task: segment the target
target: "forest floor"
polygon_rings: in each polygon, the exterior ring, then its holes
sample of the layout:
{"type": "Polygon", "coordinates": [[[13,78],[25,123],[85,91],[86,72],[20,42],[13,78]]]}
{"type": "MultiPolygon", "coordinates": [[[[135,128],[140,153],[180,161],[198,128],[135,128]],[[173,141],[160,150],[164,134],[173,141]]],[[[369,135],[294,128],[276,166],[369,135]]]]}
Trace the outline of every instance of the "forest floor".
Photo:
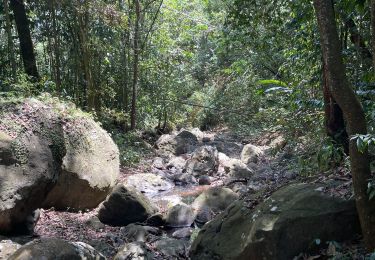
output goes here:
{"type": "MultiPolygon", "coordinates": [[[[123,231],[124,227],[111,227],[100,223],[96,216],[97,209],[85,212],[58,212],[51,209],[41,211],[41,216],[35,228],[35,233],[33,237],[18,238],[18,241],[26,242],[37,237],[55,237],[65,239],[69,241],[79,241],[88,243],[98,250],[109,259],[113,257],[122,245],[127,242],[127,238],[123,231]]],[[[311,177],[301,176],[291,167],[295,155],[287,144],[277,152],[267,152],[260,159],[256,166],[259,177],[256,181],[246,184],[239,193],[241,198],[247,203],[248,207],[253,208],[279,188],[291,182],[302,182],[325,183],[329,180],[337,180],[343,184],[325,191],[333,195],[348,198],[352,196],[351,179],[350,173],[338,170],[329,175],[323,173],[311,177]]],[[[364,252],[361,240],[353,237],[353,241],[339,244],[330,244],[318,254],[311,256],[302,253],[298,259],[364,259],[364,252]],[[337,258],[338,254],[342,257],[337,258]]],[[[158,205],[161,212],[165,210],[161,201],[168,201],[177,197],[181,200],[188,198],[193,199],[206,189],[213,186],[226,186],[224,178],[217,178],[210,185],[202,186],[179,186],[168,192],[161,192],[149,198],[158,205]]],[[[247,139],[241,138],[228,132],[207,132],[206,135],[218,136],[226,142],[251,143],[265,148],[276,138],[281,137],[274,133],[264,134],[247,139]]],[[[130,176],[145,173],[158,174],[153,165],[153,161],[157,154],[143,159],[138,165],[131,167],[122,167],[119,182],[125,182],[130,176]]],[[[162,260],[168,258],[158,253],[151,240],[148,244],[162,260]]],[[[188,248],[186,248],[185,253],[179,256],[179,259],[188,259],[188,248]]],[[[160,239],[170,237],[170,232],[164,231],[160,239]]],[[[197,226],[195,231],[200,230],[197,226]]]]}

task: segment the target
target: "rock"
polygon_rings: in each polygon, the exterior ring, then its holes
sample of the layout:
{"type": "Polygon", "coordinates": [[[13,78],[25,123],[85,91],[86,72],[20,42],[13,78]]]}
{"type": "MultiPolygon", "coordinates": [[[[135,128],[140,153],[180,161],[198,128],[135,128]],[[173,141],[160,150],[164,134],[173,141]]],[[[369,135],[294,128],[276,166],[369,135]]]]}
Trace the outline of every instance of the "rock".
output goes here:
{"type": "Polygon", "coordinates": [[[195,222],[201,226],[202,225],[210,221],[215,217],[215,213],[210,207],[206,206],[203,206],[196,210],[196,215],[195,222]]]}
{"type": "Polygon", "coordinates": [[[191,236],[192,232],[192,228],[188,227],[190,228],[185,228],[179,229],[175,231],[172,233],[172,237],[177,239],[188,238],[191,236]]]}
{"type": "Polygon", "coordinates": [[[164,160],[164,159],[160,157],[155,157],[157,158],[154,158],[152,166],[157,169],[161,170],[165,169],[164,160]]]}
{"type": "Polygon", "coordinates": [[[105,227],[105,225],[101,222],[97,216],[94,216],[92,217],[85,222],[85,224],[89,226],[91,228],[97,230],[104,229],[105,227]]]}
{"type": "Polygon", "coordinates": [[[233,204],[213,220],[204,226],[193,243],[190,254],[192,260],[197,259],[201,260],[210,259],[292,259],[301,252],[305,252],[313,244],[316,239],[320,239],[322,246],[327,241],[342,241],[350,239],[356,234],[360,232],[359,222],[354,201],[347,201],[339,198],[331,197],[318,190],[316,185],[304,184],[293,184],[276,192],[268,199],[253,210],[248,209],[239,201],[233,204]]]}
{"type": "Polygon", "coordinates": [[[234,142],[222,141],[215,141],[209,144],[217,148],[218,152],[224,153],[226,155],[231,158],[235,158],[239,159],[240,157],[241,152],[243,148],[243,146],[234,142]]]}
{"type": "Polygon", "coordinates": [[[195,217],[194,213],[191,207],[183,203],[181,203],[174,206],[169,209],[166,218],[166,224],[167,226],[176,228],[183,227],[190,227],[194,221],[195,217]]]}
{"type": "Polygon", "coordinates": [[[204,133],[198,128],[194,128],[190,131],[195,137],[196,135],[197,140],[199,141],[203,141],[204,135],[204,133]]]}
{"type": "Polygon", "coordinates": [[[52,238],[46,238],[35,240],[23,246],[16,251],[8,260],[30,260],[41,259],[45,260],[68,259],[74,259],[81,260],[79,259],[96,260],[105,260],[106,258],[89,245],[82,242],[68,242],[64,240],[60,239],[52,238]]]}
{"type": "Polygon", "coordinates": [[[114,186],[119,174],[119,152],[117,147],[107,132],[91,119],[87,118],[80,118],[73,124],[78,124],[72,133],[71,129],[64,133],[66,149],[66,154],[63,159],[62,167],[63,171],[59,177],[56,185],[48,195],[44,203],[45,208],[53,207],[60,210],[71,209],[78,210],[91,209],[96,207],[103,201],[114,186]]]}
{"type": "Polygon", "coordinates": [[[21,246],[21,245],[10,240],[4,240],[0,241],[0,259],[7,259],[17,251],[21,246]]]}
{"type": "Polygon", "coordinates": [[[186,161],[183,157],[179,156],[175,157],[174,157],[168,162],[167,167],[167,169],[173,169],[173,168],[177,170],[182,171],[184,169],[186,162],[186,161]]]}
{"type": "Polygon", "coordinates": [[[231,204],[236,200],[238,199],[238,195],[231,190],[232,189],[217,187],[212,187],[201,194],[195,199],[192,205],[192,208],[196,211],[198,211],[203,208],[207,207],[211,210],[216,213],[222,211],[223,211],[231,204]]]}
{"type": "Polygon", "coordinates": [[[188,242],[183,240],[179,240],[171,238],[165,238],[167,239],[162,239],[155,242],[155,248],[159,251],[167,258],[164,259],[187,259],[188,247],[188,242]]]}
{"type": "Polygon", "coordinates": [[[141,173],[139,174],[135,174],[128,177],[126,181],[126,186],[130,186],[143,193],[151,194],[155,194],[161,191],[167,191],[173,188],[174,186],[172,183],[162,178],[161,176],[149,173],[141,173]]]}
{"type": "Polygon", "coordinates": [[[170,178],[174,181],[176,185],[181,185],[196,184],[197,182],[196,178],[190,174],[185,172],[178,172],[180,173],[176,173],[170,176],[170,178]]]}
{"type": "Polygon", "coordinates": [[[252,170],[245,164],[240,160],[236,159],[232,159],[225,163],[228,165],[224,167],[226,172],[227,172],[229,177],[233,179],[242,179],[249,180],[254,174],[252,170]]]}
{"type": "MultiPolygon", "coordinates": [[[[28,219],[34,210],[41,207],[46,194],[52,189],[56,178],[60,172],[59,162],[61,158],[54,154],[51,148],[55,145],[48,138],[41,135],[30,133],[21,134],[16,137],[12,137],[3,132],[0,132],[0,181],[1,183],[0,196],[1,201],[0,206],[0,233],[4,234],[19,233],[30,233],[30,227],[28,219]]],[[[61,127],[56,126],[56,131],[62,131],[61,127]]],[[[2,128],[1,121],[0,122],[0,130],[2,128]]]]}
{"type": "Polygon", "coordinates": [[[157,228],[153,227],[143,226],[134,224],[130,224],[125,227],[121,228],[121,230],[122,234],[126,237],[127,241],[134,242],[146,242],[150,234],[155,235],[161,235],[161,231],[157,228]]]}
{"type": "Polygon", "coordinates": [[[177,135],[166,134],[168,135],[162,135],[158,140],[155,145],[157,149],[158,149],[160,154],[164,155],[168,155],[172,154],[177,156],[182,154],[191,152],[197,144],[198,142],[196,137],[192,134],[190,135],[183,132],[176,136],[177,135]]]}
{"type": "MultiPolygon", "coordinates": [[[[198,139],[199,137],[197,135],[190,131],[186,130],[182,129],[184,130],[182,130],[176,135],[179,137],[184,139],[185,140],[186,140],[191,143],[198,143],[198,139]]],[[[199,132],[199,129],[198,130],[199,132]]]]}
{"type": "Polygon", "coordinates": [[[245,145],[241,153],[241,161],[246,164],[253,163],[257,163],[260,156],[263,155],[263,151],[258,147],[251,144],[246,144],[248,145],[245,145]]]}
{"type": "Polygon", "coordinates": [[[114,260],[152,260],[156,258],[156,256],[146,244],[142,242],[132,242],[134,243],[129,243],[124,245],[119,251],[114,258],[114,260]]]}
{"type": "Polygon", "coordinates": [[[162,214],[161,213],[157,213],[149,217],[146,221],[146,223],[147,225],[157,227],[164,226],[165,222],[165,220],[162,214]]]}
{"type": "Polygon", "coordinates": [[[198,183],[200,184],[198,185],[210,185],[211,183],[211,178],[208,176],[201,176],[199,179],[198,183]]]}
{"type": "Polygon", "coordinates": [[[186,163],[186,172],[191,174],[195,176],[209,175],[213,175],[217,172],[219,164],[218,155],[217,149],[213,147],[209,146],[202,146],[197,149],[186,163]]]}
{"type": "Polygon", "coordinates": [[[102,223],[107,224],[113,226],[125,226],[132,223],[140,222],[144,221],[156,212],[156,210],[151,204],[149,200],[142,194],[131,187],[128,187],[122,184],[120,184],[115,187],[113,191],[101,205],[99,208],[98,217],[102,223]]]}

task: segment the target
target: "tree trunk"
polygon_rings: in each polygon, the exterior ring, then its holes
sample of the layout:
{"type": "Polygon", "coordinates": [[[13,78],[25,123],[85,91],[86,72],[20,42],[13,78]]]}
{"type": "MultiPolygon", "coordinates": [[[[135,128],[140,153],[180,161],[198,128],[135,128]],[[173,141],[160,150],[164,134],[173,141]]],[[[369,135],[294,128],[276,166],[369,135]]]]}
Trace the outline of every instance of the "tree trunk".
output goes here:
{"type": "Polygon", "coordinates": [[[11,0],[10,2],[14,15],[17,29],[20,43],[21,56],[22,56],[25,72],[35,80],[39,80],[39,75],[37,67],[36,62],[30,30],[29,26],[29,22],[27,16],[25,6],[23,0],[11,0]]]}
{"type": "Polygon", "coordinates": [[[59,33],[56,14],[57,12],[56,4],[56,0],[50,0],[50,10],[52,18],[52,23],[53,39],[54,59],[54,65],[53,63],[54,69],[57,92],[61,94],[61,73],[60,50],[60,46],[59,33]]]}
{"type": "Polygon", "coordinates": [[[371,40],[372,44],[372,51],[373,65],[373,69],[375,73],[375,0],[371,0],[370,2],[371,18],[371,26],[372,36],[371,40]]]}
{"type": "Polygon", "coordinates": [[[133,71],[133,75],[132,94],[132,98],[131,119],[131,130],[134,130],[136,127],[136,110],[137,88],[138,83],[139,61],[139,33],[140,11],[140,4],[139,0],[134,0],[136,18],[134,28],[134,50],[133,71]]]}
{"type": "MultiPolygon", "coordinates": [[[[367,128],[365,115],[361,105],[350,85],[345,73],[345,67],[342,58],[340,48],[340,43],[336,26],[332,1],[322,0],[313,0],[320,33],[322,51],[323,55],[324,63],[327,67],[327,79],[332,95],[342,110],[347,124],[348,135],[363,134],[367,134],[367,128]]],[[[369,200],[367,192],[367,185],[371,175],[369,164],[368,151],[361,153],[358,149],[355,140],[350,140],[349,150],[356,203],[366,247],[372,252],[375,248],[375,200],[369,200]]]]}
{"type": "Polygon", "coordinates": [[[349,155],[349,136],[348,136],[342,110],[341,109],[333,97],[331,93],[327,76],[327,66],[323,63],[322,75],[323,77],[323,95],[324,99],[325,121],[325,127],[327,135],[333,139],[337,144],[343,147],[345,153],[349,155]]]}
{"type": "Polygon", "coordinates": [[[4,10],[6,26],[6,30],[8,43],[8,50],[9,58],[11,66],[11,73],[13,80],[16,80],[17,78],[17,67],[15,55],[14,46],[12,35],[12,26],[9,13],[9,0],[3,0],[4,6],[4,10]]]}

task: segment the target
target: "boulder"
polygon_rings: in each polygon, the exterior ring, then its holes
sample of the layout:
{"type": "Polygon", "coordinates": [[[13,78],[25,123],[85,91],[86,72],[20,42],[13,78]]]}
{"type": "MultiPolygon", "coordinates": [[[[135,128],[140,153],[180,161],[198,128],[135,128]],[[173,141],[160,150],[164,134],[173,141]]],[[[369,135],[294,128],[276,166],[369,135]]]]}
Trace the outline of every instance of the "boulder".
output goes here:
{"type": "Polygon", "coordinates": [[[235,259],[291,259],[300,253],[305,251],[313,244],[316,239],[320,239],[322,246],[327,241],[341,241],[353,238],[353,235],[360,232],[359,222],[354,201],[349,201],[326,195],[316,185],[304,184],[293,184],[276,192],[268,199],[253,210],[246,208],[241,201],[235,202],[222,213],[202,228],[192,246],[190,253],[191,259],[224,259],[228,260],[235,259]]]}
{"type": "Polygon", "coordinates": [[[21,246],[21,245],[10,240],[4,240],[0,241],[0,259],[7,259],[17,251],[21,246]]]}
{"type": "Polygon", "coordinates": [[[192,155],[190,159],[186,162],[186,167],[185,165],[186,172],[191,174],[195,176],[209,175],[213,175],[217,172],[219,164],[218,156],[218,152],[216,148],[211,146],[203,146],[196,149],[196,150],[192,155]]]}
{"type": "Polygon", "coordinates": [[[172,154],[177,156],[182,154],[191,152],[197,144],[198,142],[196,137],[193,134],[189,135],[184,132],[177,135],[178,136],[172,134],[162,135],[157,141],[155,145],[161,155],[168,155],[172,154]]]}
{"type": "Polygon", "coordinates": [[[154,245],[157,250],[162,253],[165,257],[164,259],[189,259],[187,258],[188,250],[188,241],[175,239],[171,238],[165,238],[167,239],[163,239],[156,241],[154,245]]]}
{"type": "Polygon", "coordinates": [[[155,254],[152,251],[145,243],[141,242],[134,242],[132,243],[128,243],[123,246],[114,257],[114,260],[152,260],[156,258],[155,254]]]}
{"type": "Polygon", "coordinates": [[[181,130],[177,135],[177,137],[179,137],[189,142],[190,143],[194,144],[198,143],[198,140],[200,134],[202,134],[197,131],[197,129],[193,131],[183,130],[181,130]]]}
{"type": "Polygon", "coordinates": [[[195,217],[195,215],[191,207],[183,203],[180,203],[170,208],[167,213],[166,218],[166,224],[167,226],[176,228],[183,227],[190,227],[194,221],[195,217]]]}
{"type": "Polygon", "coordinates": [[[115,187],[113,191],[101,205],[99,208],[98,216],[99,220],[105,224],[113,226],[125,226],[132,223],[141,222],[145,221],[152,215],[156,212],[156,209],[152,206],[150,201],[141,193],[131,187],[128,187],[123,184],[120,184],[115,187]]]}
{"type": "Polygon", "coordinates": [[[161,170],[165,169],[165,166],[164,159],[160,157],[155,157],[157,158],[154,158],[152,165],[155,168],[161,170]]]}
{"type": "Polygon", "coordinates": [[[173,169],[173,168],[178,171],[182,171],[184,168],[186,163],[186,159],[185,159],[181,156],[176,156],[178,157],[174,157],[168,162],[167,167],[167,169],[173,169]]]}
{"type": "Polygon", "coordinates": [[[224,141],[215,141],[211,143],[211,145],[216,147],[218,151],[226,155],[231,158],[235,158],[239,159],[242,151],[243,147],[242,145],[234,142],[224,141]]]}
{"type": "Polygon", "coordinates": [[[204,223],[210,220],[210,217],[213,217],[213,215],[225,210],[231,203],[238,199],[238,195],[228,188],[214,187],[205,191],[196,198],[192,204],[192,208],[197,215],[197,219],[199,223],[204,223]]]}
{"type": "Polygon", "coordinates": [[[40,259],[47,260],[66,259],[79,260],[83,259],[92,260],[105,260],[106,258],[89,245],[82,242],[68,242],[64,240],[60,239],[52,238],[45,238],[41,239],[35,240],[19,248],[8,260],[31,260],[40,259]]]}
{"type": "Polygon", "coordinates": [[[172,237],[177,239],[188,238],[191,236],[193,231],[192,228],[188,227],[189,228],[185,228],[179,229],[177,230],[172,233],[172,237]]]}
{"type": "Polygon", "coordinates": [[[139,174],[135,174],[128,177],[126,181],[126,185],[130,187],[132,187],[139,191],[143,193],[151,194],[155,194],[162,191],[167,191],[173,188],[174,187],[173,183],[172,183],[158,175],[153,174],[149,173],[141,173],[139,174]]]}
{"type": "Polygon", "coordinates": [[[161,235],[161,230],[155,227],[143,226],[134,224],[130,224],[125,227],[121,228],[121,233],[126,237],[127,241],[134,242],[145,242],[147,241],[149,236],[152,235],[161,235]]]}
{"type": "Polygon", "coordinates": [[[30,231],[27,219],[36,209],[41,207],[46,194],[52,189],[56,179],[60,173],[60,167],[62,156],[64,153],[64,147],[61,135],[62,129],[61,125],[48,121],[48,113],[41,113],[37,116],[39,109],[30,108],[30,114],[24,114],[24,109],[30,107],[24,103],[18,104],[5,105],[0,102],[0,110],[2,113],[0,121],[0,181],[1,185],[0,194],[0,233],[4,234],[17,233],[28,233],[30,231]],[[33,116],[37,117],[34,123],[29,122],[33,116]],[[54,139],[50,138],[49,134],[58,136],[54,139]],[[45,123],[42,127],[40,123],[45,123]]]}
{"type": "Polygon", "coordinates": [[[248,144],[244,146],[242,151],[241,154],[241,161],[246,164],[255,163],[257,163],[260,156],[263,155],[263,151],[258,147],[251,144],[248,144]]]}
{"type": "Polygon", "coordinates": [[[226,161],[226,166],[224,166],[224,168],[230,178],[235,179],[242,179],[249,180],[254,174],[254,172],[244,163],[241,160],[237,159],[232,159],[227,162],[226,161]]]}
{"type": "Polygon", "coordinates": [[[62,169],[62,173],[59,177],[56,185],[48,195],[44,203],[44,208],[53,207],[56,209],[63,210],[67,208],[77,210],[91,209],[96,207],[103,201],[114,186],[119,174],[119,153],[118,149],[107,132],[100,127],[96,122],[89,118],[78,118],[72,120],[78,122],[69,122],[74,125],[77,125],[73,131],[67,129],[64,133],[66,150],[66,154],[63,159],[62,169]]]}

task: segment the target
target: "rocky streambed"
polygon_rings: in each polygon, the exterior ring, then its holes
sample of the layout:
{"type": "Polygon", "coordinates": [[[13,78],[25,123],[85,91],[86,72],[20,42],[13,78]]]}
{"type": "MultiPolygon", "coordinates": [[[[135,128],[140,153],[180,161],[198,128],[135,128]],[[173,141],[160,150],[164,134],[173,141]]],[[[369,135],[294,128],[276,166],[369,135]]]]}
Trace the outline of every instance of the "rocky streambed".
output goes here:
{"type": "MultiPolygon", "coordinates": [[[[85,203],[92,207],[63,207],[51,200],[49,207],[45,207],[42,199],[36,208],[43,208],[30,214],[23,221],[34,231],[28,235],[8,235],[0,238],[0,259],[57,259],[68,256],[76,259],[291,259],[308,251],[319,252],[319,248],[327,242],[350,240],[360,232],[354,202],[345,196],[336,196],[341,189],[350,194],[350,179],[331,181],[316,179],[310,182],[298,179],[296,173],[288,167],[288,156],[284,139],[279,136],[255,145],[227,133],[216,133],[202,132],[197,129],[189,129],[161,136],[155,145],[155,156],[144,160],[137,167],[122,168],[106,199],[96,207],[90,204],[91,200],[82,194],[94,194],[96,183],[100,183],[100,174],[93,179],[88,175],[84,175],[73,189],[69,189],[69,175],[65,174],[59,189],[59,201],[63,201],[64,188],[69,194],[64,203],[73,205],[85,203]],[[87,192],[87,183],[95,183],[88,185],[94,192],[87,192]],[[270,152],[276,150],[280,151],[276,157],[270,152]]],[[[62,161],[74,170],[90,169],[104,158],[99,153],[93,157],[89,152],[85,157],[85,164],[73,163],[81,157],[72,152],[62,161]]],[[[98,139],[82,144],[95,146],[98,139]]],[[[102,188],[95,199],[103,200],[102,188]]],[[[113,152],[111,160],[119,160],[113,152]]],[[[101,172],[107,171],[104,163],[101,172]]]]}

